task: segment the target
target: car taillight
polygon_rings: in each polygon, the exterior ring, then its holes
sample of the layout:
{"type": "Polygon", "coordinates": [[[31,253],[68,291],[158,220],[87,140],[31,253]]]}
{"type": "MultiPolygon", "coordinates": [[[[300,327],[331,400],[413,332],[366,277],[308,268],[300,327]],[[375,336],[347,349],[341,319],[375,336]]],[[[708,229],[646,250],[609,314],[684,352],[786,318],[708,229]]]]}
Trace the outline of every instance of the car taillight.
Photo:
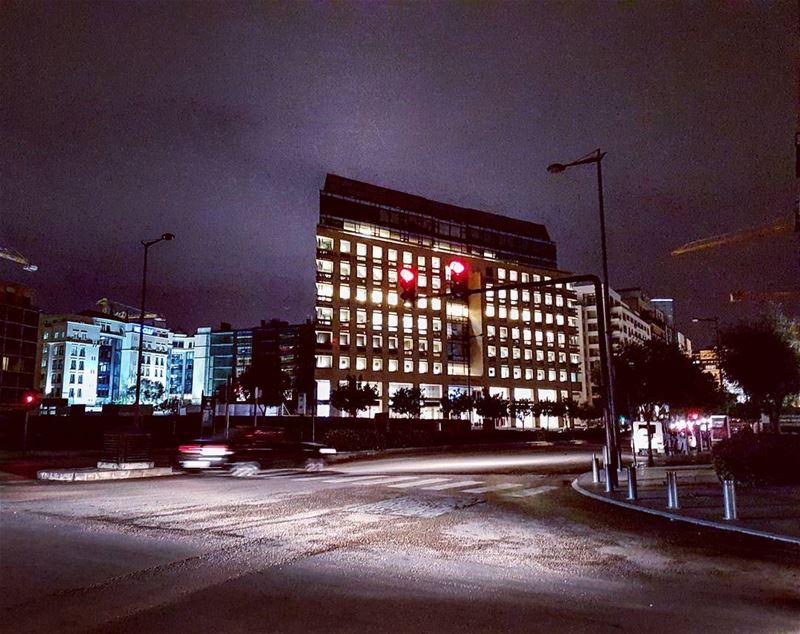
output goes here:
{"type": "Polygon", "coordinates": [[[178,447],[180,453],[185,453],[189,454],[194,453],[201,453],[202,449],[199,445],[182,445],[178,447]]]}
{"type": "Polygon", "coordinates": [[[227,445],[206,445],[202,447],[201,452],[203,455],[212,456],[220,456],[229,454],[230,452],[227,445]]]}

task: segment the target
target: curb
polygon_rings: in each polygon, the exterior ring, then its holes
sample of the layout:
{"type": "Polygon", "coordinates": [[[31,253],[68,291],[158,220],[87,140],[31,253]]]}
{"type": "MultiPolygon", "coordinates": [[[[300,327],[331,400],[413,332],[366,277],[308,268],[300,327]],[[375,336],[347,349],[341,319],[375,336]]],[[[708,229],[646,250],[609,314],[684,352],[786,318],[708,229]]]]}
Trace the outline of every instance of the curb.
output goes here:
{"type": "MultiPolygon", "coordinates": [[[[578,481],[581,475],[572,482],[572,488],[579,493],[590,498],[631,510],[642,512],[676,521],[680,521],[715,529],[724,530],[796,545],[800,545],[800,538],[793,537],[714,521],[680,515],[666,511],[644,507],[628,502],[607,497],[590,491],[582,487],[578,481]]],[[[582,476],[592,475],[587,473],[582,476]]]]}
{"type": "Polygon", "coordinates": [[[60,482],[87,482],[141,478],[160,477],[180,475],[170,467],[153,467],[155,468],[135,469],[98,469],[94,468],[80,469],[58,469],[40,470],[37,474],[37,480],[60,482]]]}

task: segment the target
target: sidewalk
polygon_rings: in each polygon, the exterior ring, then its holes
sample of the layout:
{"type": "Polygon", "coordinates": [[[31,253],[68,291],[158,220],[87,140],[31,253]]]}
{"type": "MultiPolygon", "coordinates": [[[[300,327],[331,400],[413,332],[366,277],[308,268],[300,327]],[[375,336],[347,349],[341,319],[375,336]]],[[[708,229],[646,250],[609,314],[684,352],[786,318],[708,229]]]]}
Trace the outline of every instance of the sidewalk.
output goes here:
{"type": "Polygon", "coordinates": [[[736,486],[738,519],[730,521],[723,520],[723,499],[722,486],[712,468],[707,465],[667,467],[641,467],[637,470],[638,500],[627,500],[627,475],[620,473],[619,485],[614,493],[606,495],[604,483],[593,484],[591,472],[581,475],[573,483],[573,487],[580,493],[604,502],[643,512],[659,515],[674,520],[684,521],[719,529],[728,530],[800,545],[800,487],[794,486],[750,487],[736,486]],[[666,470],[674,470],[677,475],[679,509],[667,509],[666,470]]]}

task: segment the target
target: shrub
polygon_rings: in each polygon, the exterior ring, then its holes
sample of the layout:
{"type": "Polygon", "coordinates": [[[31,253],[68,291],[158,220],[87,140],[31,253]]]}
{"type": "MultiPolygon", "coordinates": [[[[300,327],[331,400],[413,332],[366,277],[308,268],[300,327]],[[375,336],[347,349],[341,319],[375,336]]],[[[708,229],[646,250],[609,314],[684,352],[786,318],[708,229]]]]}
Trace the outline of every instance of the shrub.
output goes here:
{"type": "Polygon", "coordinates": [[[337,449],[339,451],[355,451],[377,449],[382,449],[386,448],[386,439],[384,433],[373,429],[367,428],[345,429],[331,429],[326,431],[321,441],[326,444],[337,449]]]}
{"type": "Polygon", "coordinates": [[[775,485],[800,484],[800,468],[797,463],[800,458],[800,437],[787,435],[765,434],[756,434],[746,429],[721,442],[713,448],[713,466],[720,480],[733,479],[738,483],[749,485],[775,485]]]}

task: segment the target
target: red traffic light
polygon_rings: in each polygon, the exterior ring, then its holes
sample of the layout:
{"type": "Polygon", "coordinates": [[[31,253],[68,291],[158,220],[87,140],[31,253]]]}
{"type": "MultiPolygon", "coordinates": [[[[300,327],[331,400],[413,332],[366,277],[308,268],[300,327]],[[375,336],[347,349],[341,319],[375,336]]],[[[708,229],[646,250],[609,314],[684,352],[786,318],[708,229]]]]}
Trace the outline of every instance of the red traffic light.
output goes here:
{"type": "Polygon", "coordinates": [[[459,260],[454,260],[449,265],[452,277],[460,277],[466,272],[467,268],[465,263],[459,260]]]}
{"type": "Polygon", "coordinates": [[[410,268],[405,267],[400,270],[399,275],[400,278],[403,284],[410,284],[414,282],[416,277],[416,273],[410,268]]]}
{"type": "Polygon", "coordinates": [[[461,260],[454,260],[449,263],[448,267],[450,276],[450,285],[452,294],[463,301],[467,301],[469,297],[468,272],[467,264],[461,260]]]}
{"type": "Polygon", "coordinates": [[[33,408],[38,406],[40,399],[40,395],[36,392],[29,392],[24,393],[22,397],[22,405],[26,408],[33,408]]]}

